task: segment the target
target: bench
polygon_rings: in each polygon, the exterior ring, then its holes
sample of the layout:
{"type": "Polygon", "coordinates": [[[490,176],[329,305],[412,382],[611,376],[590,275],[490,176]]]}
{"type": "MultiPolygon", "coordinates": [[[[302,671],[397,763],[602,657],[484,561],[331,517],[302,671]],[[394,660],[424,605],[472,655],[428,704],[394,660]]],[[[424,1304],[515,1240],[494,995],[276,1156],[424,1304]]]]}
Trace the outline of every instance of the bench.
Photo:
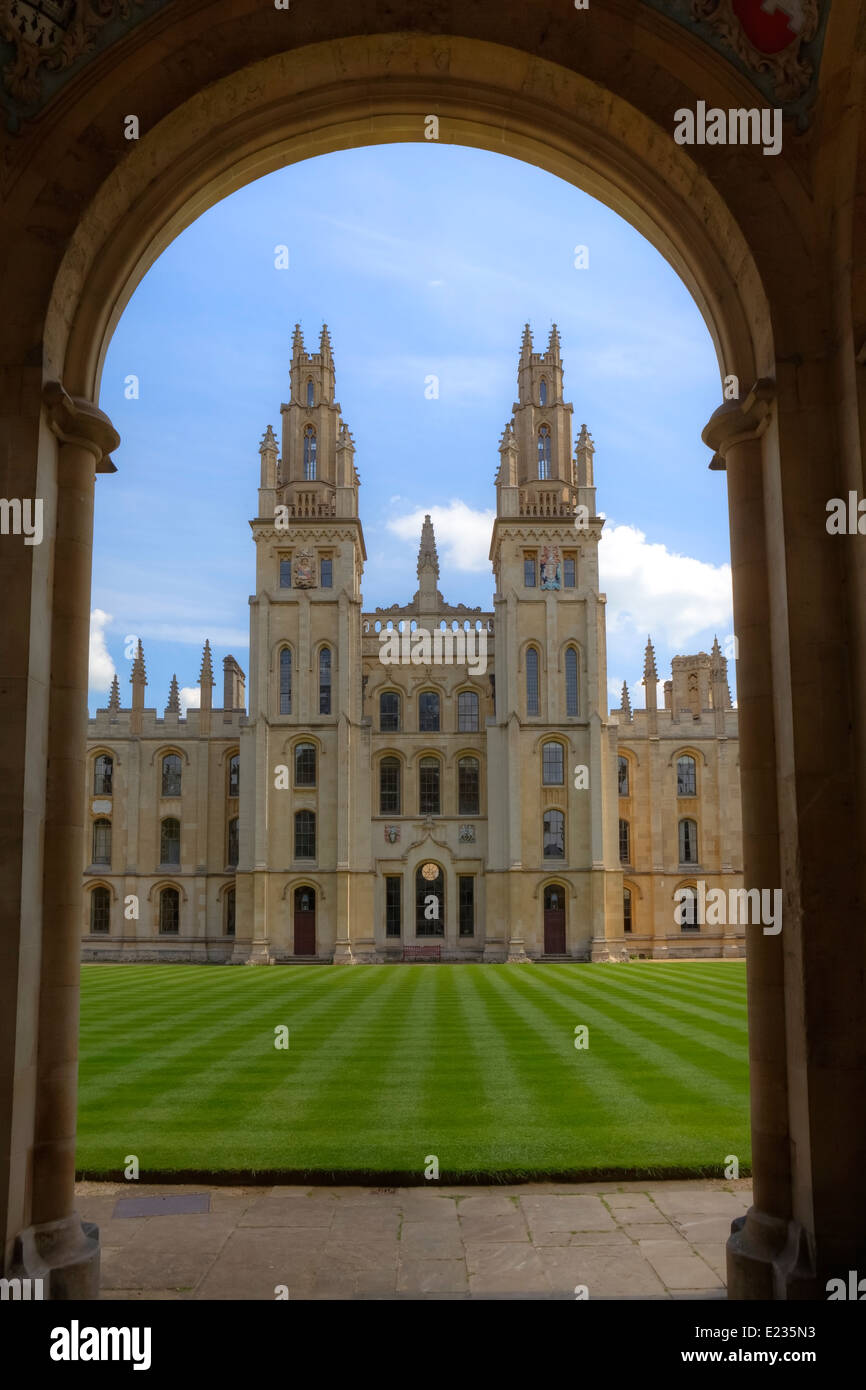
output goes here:
{"type": "Polygon", "coordinates": [[[422,960],[432,960],[439,961],[441,957],[441,944],[429,944],[404,946],[402,957],[403,961],[422,960]]]}

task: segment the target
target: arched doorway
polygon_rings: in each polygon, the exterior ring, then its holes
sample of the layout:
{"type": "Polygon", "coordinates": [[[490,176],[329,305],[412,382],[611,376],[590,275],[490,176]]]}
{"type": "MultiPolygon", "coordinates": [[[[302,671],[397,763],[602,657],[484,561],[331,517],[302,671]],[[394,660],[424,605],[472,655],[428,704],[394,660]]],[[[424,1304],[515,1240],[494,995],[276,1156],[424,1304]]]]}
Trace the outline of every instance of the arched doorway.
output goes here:
{"type": "Polygon", "coordinates": [[[416,872],[416,937],[442,937],[444,933],[445,905],[444,875],[440,866],[431,860],[420,865],[416,872]]]}
{"type": "Polygon", "coordinates": [[[547,885],[544,890],[543,905],[544,955],[564,955],[566,950],[565,890],[562,885],[556,883],[547,885]]]}
{"type": "Polygon", "coordinates": [[[314,888],[306,885],[295,888],[293,898],[293,951],[296,956],[314,956],[316,952],[316,893],[314,888]]]}

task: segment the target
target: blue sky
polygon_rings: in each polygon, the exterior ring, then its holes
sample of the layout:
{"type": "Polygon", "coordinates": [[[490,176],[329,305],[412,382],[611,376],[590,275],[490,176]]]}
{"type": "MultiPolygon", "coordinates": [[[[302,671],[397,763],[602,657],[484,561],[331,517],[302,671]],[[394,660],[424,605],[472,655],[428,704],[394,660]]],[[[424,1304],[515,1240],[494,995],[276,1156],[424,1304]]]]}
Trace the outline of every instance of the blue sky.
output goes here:
{"type": "Polygon", "coordinates": [[[354,436],[368,561],[363,584],[365,608],[408,600],[413,593],[420,517],[430,510],[436,526],[443,594],[448,601],[492,607],[493,582],[487,559],[500,434],[511,413],[523,323],[532,323],[537,349],[544,350],[552,320],[560,326],[566,395],[594,437],[599,510],[608,518],[600,554],[602,586],[608,597],[608,672],[612,691],[628,680],[638,704],[646,632],[653,633],[662,680],[675,653],[708,650],[716,631],[723,644],[732,630],[725,476],[710,471],[700,432],[722,395],[714,349],[698,310],[673,270],[637,232],[603,205],[540,169],[491,153],[430,142],[342,151],[288,167],[237,192],[199,218],[158,259],[130,300],[108,350],[100,401],[122,435],[117,474],[97,477],[90,710],[105,704],[111,673],[118,671],[123,704],[130,703],[128,636],[143,638],[148,675],[147,703],[162,712],[174,671],[182,688],[195,686],[205,636],[213,647],[220,704],[222,658],[230,651],[248,673],[248,598],[254,587],[254,549],[247,520],[256,514],[260,438],[286,398],[293,324],[300,320],[309,350],[316,350],[322,320],[330,327],[342,413],[354,436]],[[289,269],[275,269],[275,246],[289,247],[289,269]],[[424,397],[428,374],[440,377],[439,399],[424,397]],[[574,268],[577,245],[588,247],[588,269],[574,268]],[[139,399],[125,398],[128,376],[139,377],[139,399]]]}

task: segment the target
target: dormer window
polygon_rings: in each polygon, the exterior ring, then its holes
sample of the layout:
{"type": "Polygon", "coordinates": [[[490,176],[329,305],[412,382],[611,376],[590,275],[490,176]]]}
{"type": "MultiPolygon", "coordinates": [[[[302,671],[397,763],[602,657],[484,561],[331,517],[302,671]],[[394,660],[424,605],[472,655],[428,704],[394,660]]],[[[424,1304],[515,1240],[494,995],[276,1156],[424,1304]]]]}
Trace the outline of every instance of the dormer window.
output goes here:
{"type": "Polygon", "coordinates": [[[540,395],[539,397],[541,406],[546,406],[548,398],[547,384],[545,379],[542,379],[540,385],[540,395]]]}

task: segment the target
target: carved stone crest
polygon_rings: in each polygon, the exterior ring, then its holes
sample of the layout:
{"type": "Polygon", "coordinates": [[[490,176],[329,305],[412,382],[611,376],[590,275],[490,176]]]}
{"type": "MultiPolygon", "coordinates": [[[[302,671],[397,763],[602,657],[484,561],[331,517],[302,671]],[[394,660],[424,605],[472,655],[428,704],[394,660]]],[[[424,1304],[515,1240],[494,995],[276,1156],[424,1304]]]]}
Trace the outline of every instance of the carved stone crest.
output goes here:
{"type": "Polygon", "coordinates": [[[770,77],[779,101],[793,102],[807,90],[813,75],[813,64],[802,52],[802,47],[816,37],[820,16],[818,0],[759,0],[692,0],[693,16],[710,24],[741,61],[753,71],[770,77]]]}
{"type": "MultiPolygon", "coordinates": [[[[67,68],[93,48],[96,35],[110,21],[129,18],[133,8],[132,0],[0,0],[0,34],[15,46],[15,59],[3,68],[3,79],[9,93],[28,103],[39,98],[42,86],[40,68],[55,73],[67,68]]],[[[134,0],[137,7],[143,0],[134,0]]]]}
{"type": "Polygon", "coordinates": [[[294,584],[296,588],[310,588],[316,586],[315,563],[314,557],[308,551],[301,551],[294,561],[293,567],[294,571],[294,584]]]}
{"type": "Polygon", "coordinates": [[[559,590],[561,586],[561,565],[559,548],[555,546],[545,546],[541,553],[541,588],[549,590],[559,590]]]}
{"type": "Polygon", "coordinates": [[[401,826],[387,823],[384,827],[384,837],[386,842],[392,844],[399,842],[401,837],[401,826]]]}
{"type": "Polygon", "coordinates": [[[475,843],[476,839],[476,828],[474,824],[468,823],[459,825],[459,843],[475,843]]]}

